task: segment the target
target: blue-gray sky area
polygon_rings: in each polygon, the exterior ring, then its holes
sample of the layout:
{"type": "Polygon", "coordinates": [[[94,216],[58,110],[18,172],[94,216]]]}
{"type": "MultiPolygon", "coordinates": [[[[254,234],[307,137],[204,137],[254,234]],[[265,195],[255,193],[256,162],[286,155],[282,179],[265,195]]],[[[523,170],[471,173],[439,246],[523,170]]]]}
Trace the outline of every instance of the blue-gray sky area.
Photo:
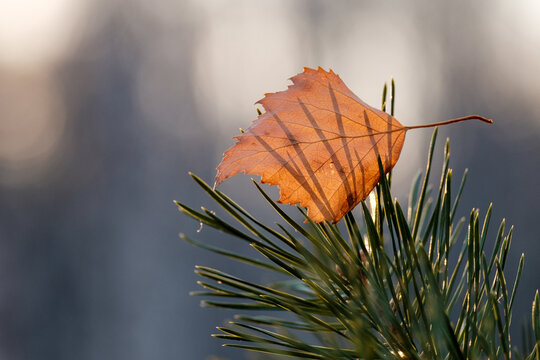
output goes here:
{"type": "MultiPolygon", "coordinates": [[[[172,202],[176,199],[196,208],[202,205],[216,208],[187,174],[190,170],[212,184],[218,162],[240,128],[247,128],[256,115],[255,102],[268,92],[282,91],[304,66],[332,68],[361,100],[378,107],[383,83],[396,78],[396,118],[405,125],[415,125],[475,114],[494,119],[494,125],[472,122],[440,128],[435,169],[439,169],[445,137],[451,139],[451,164],[457,181],[467,167],[470,173],[458,214],[467,217],[472,207],[479,208],[482,219],[491,201],[494,208],[488,243],[494,241],[501,218],[516,228],[507,267],[513,275],[521,254],[525,252],[525,267],[513,318],[515,338],[519,338],[520,324],[529,318],[534,291],[540,287],[540,236],[537,229],[540,210],[540,80],[540,5],[535,1],[376,2],[301,0],[254,1],[250,0],[91,0],[3,0],[0,4],[0,359],[210,359],[212,355],[232,359],[249,359],[247,354],[221,347],[221,342],[209,336],[234,313],[198,307],[200,299],[187,295],[197,288],[194,264],[207,265],[242,274],[247,269],[180,241],[178,232],[247,252],[241,244],[206,228],[197,234],[198,224],[179,213],[172,202]]],[[[393,175],[393,192],[404,200],[413,177],[424,168],[431,129],[410,131],[393,175]]],[[[244,175],[228,179],[220,188],[254,213],[274,221],[273,214],[244,175]]],[[[265,275],[250,274],[266,282],[265,275]]],[[[438,184],[437,171],[431,180],[438,184]]]]}

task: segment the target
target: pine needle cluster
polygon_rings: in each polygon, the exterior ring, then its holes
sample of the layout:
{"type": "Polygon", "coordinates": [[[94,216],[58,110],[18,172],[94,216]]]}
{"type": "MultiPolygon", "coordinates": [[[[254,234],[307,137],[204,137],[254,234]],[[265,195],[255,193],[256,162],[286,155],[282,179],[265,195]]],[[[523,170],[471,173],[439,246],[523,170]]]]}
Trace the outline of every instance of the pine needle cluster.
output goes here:
{"type": "Polygon", "coordinates": [[[479,209],[473,209],[468,218],[456,219],[456,212],[466,178],[465,172],[454,196],[452,171],[449,167],[449,142],[446,143],[439,187],[429,187],[437,131],[435,128],[429,148],[426,170],[413,181],[408,201],[405,208],[391,195],[390,176],[383,174],[369,201],[361,202],[359,214],[348,213],[339,224],[312,222],[303,209],[298,208],[306,223],[299,223],[270,198],[258,184],[254,182],[261,195],[283,220],[283,224],[271,225],[257,219],[222,192],[214,189],[198,177],[191,175],[197,183],[230,217],[225,219],[206,209],[198,211],[176,201],[182,212],[202,223],[245,242],[259,256],[246,256],[180,235],[188,242],[216,253],[275,274],[284,280],[268,284],[258,284],[210,267],[197,266],[196,271],[203,279],[198,283],[204,290],[195,294],[204,296],[203,306],[235,309],[242,313],[213,336],[226,341],[225,345],[266,354],[262,358],[335,359],[511,359],[540,360],[540,303],[537,291],[533,304],[529,348],[516,349],[512,344],[510,334],[513,304],[523,267],[522,255],[515,279],[506,279],[505,270],[512,237],[512,228],[507,230],[503,219],[493,240],[487,236],[492,212],[491,205],[481,220],[479,209]]]}

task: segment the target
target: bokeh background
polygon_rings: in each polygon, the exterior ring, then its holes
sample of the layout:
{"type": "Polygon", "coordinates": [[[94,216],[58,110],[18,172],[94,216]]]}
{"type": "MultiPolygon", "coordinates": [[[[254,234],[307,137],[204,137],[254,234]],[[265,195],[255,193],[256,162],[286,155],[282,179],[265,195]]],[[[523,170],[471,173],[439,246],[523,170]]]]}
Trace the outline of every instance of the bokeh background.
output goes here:
{"type": "MultiPolygon", "coordinates": [[[[529,318],[534,291],[540,287],[540,233],[537,226],[540,213],[540,4],[536,1],[440,1],[382,2],[294,0],[259,1],[245,0],[92,0],[0,0],[0,359],[209,359],[212,355],[241,360],[248,355],[220,347],[220,342],[208,336],[231,315],[219,310],[202,309],[188,291],[197,289],[193,266],[199,264],[222,267],[236,273],[243,271],[231,263],[182,242],[177,236],[180,231],[207,241],[228,241],[207,228],[197,234],[198,224],[179,214],[172,202],[174,198],[195,207],[211,204],[186,173],[192,171],[211,183],[223,151],[233,143],[230,138],[256,118],[254,103],[266,93],[284,90],[289,77],[301,71],[303,66],[333,68],[359,97],[378,107],[383,83],[394,77],[397,83],[396,116],[404,124],[420,124],[476,113],[495,119],[493,126],[473,122],[439,129],[438,165],[445,136],[452,139],[452,166],[458,179],[466,167],[471,170],[459,214],[467,215],[472,207],[480,208],[482,217],[490,202],[494,202],[493,225],[489,239],[493,242],[500,219],[517,226],[508,265],[512,275],[522,252],[526,254],[526,265],[514,312],[514,337],[518,340],[520,323],[529,318]]],[[[404,198],[412,178],[423,168],[431,130],[410,131],[394,176],[394,192],[404,198]]],[[[223,184],[223,190],[262,217],[271,213],[245,177],[238,176],[223,184]]]]}

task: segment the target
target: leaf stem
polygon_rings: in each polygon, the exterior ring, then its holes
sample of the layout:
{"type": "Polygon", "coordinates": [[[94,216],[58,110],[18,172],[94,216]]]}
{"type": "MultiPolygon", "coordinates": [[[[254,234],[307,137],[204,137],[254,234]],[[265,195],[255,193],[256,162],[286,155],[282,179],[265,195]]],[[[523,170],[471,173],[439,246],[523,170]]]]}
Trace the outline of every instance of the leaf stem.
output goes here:
{"type": "Polygon", "coordinates": [[[435,123],[427,124],[412,126],[405,126],[405,129],[409,130],[411,129],[426,128],[444,125],[460,122],[468,120],[479,120],[488,123],[493,123],[493,120],[477,115],[470,115],[468,116],[462,117],[449,120],[435,123]]]}

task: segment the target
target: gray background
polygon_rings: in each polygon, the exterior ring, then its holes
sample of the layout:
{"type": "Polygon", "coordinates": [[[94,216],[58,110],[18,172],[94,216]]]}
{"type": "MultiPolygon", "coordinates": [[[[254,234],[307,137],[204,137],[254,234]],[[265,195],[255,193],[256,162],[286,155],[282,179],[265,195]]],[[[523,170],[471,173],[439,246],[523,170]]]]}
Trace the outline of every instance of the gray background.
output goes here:
{"type": "MultiPolygon", "coordinates": [[[[452,139],[452,167],[458,180],[466,167],[471,171],[459,213],[466,216],[472,207],[480,207],[482,217],[490,202],[495,203],[490,242],[502,217],[516,226],[508,273],[513,274],[521,253],[526,253],[526,265],[514,312],[514,338],[519,339],[519,324],[529,317],[534,290],[540,286],[538,216],[540,212],[540,107],[537,100],[540,93],[540,6],[536,1],[437,2],[279,1],[169,0],[145,1],[5,0],[0,3],[0,359],[208,359],[213,354],[233,359],[249,358],[244,354],[223,348],[208,335],[232,314],[218,310],[204,310],[188,292],[197,289],[194,264],[217,266],[241,275],[244,269],[182,242],[176,235],[182,231],[206,241],[230,242],[207,228],[197,234],[198,224],[179,214],[171,200],[178,199],[194,207],[211,204],[186,174],[191,170],[210,183],[222,152],[233,143],[230,138],[256,118],[253,104],[267,92],[283,91],[290,76],[302,71],[303,66],[332,68],[361,99],[378,107],[383,83],[394,76],[397,83],[396,117],[404,124],[421,124],[476,113],[495,119],[495,124],[469,123],[440,128],[437,165],[445,136],[452,139]]],[[[431,130],[419,130],[409,133],[400,160],[394,171],[394,192],[404,199],[413,176],[423,168],[431,130]]],[[[236,177],[223,184],[222,189],[258,215],[269,218],[271,213],[245,177],[236,177]]],[[[241,244],[230,243],[231,248],[241,249],[241,244]]]]}

